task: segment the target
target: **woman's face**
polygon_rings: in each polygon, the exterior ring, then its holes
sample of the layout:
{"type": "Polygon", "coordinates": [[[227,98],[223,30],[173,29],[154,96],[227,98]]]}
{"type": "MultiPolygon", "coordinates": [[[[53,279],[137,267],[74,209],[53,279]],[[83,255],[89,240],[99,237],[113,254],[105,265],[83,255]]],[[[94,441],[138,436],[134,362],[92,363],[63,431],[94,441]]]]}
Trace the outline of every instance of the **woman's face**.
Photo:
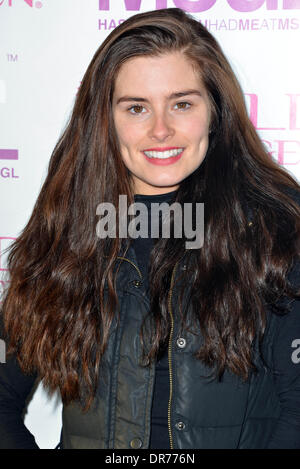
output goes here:
{"type": "Polygon", "coordinates": [[[208,138],[210,118],[210,107],[207,93],[200,79],[191,62],[181,52],[174,52],[155,57],[143,56],[130,59],[122,65],[116,79],[113,101],[113,117],[124,163],[129,170],[133,179],[135,193],[151,195],[174,191],[183,180],[197,169],[204,159],[208,148],[208,138]]]}

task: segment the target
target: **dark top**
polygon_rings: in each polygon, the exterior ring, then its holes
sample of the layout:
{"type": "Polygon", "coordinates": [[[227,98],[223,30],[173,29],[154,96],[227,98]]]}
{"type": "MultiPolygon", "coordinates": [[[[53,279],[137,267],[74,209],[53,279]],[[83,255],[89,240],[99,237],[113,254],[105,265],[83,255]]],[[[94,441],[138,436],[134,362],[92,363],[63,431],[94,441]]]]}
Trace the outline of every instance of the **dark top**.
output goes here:
{"type": "MultiPolygon", "coordinates": [[[[154,390],[152,407],[150,443],[149,448],[162,449],[170,448],[168,429],[168,411],[169,389],[169,375],[168,356],[167,349],[160,351],[156,365],[154,390]]],[[[135,202],[140,202],[145,204],[148,209],[148,238],[136,238],[133,242],[138,265],[148,286],[148,273],[150,252],[153,246],[153,239],[151,239],[151,203],[171,203],[176,191],[158,195],[135,195],[135,202]]],[[[159,230],[161,226],[159,223],[159,230]]],[[[158,221],[161,223],[161,219],[158,221]]]]}
{"type": "MultiPolygon", "coordinates": [[[[282,324],[273,344],[274,372],[274,384],[279,397],[282,409],[281,414],[270,442],[267,448],[300,448],[300,301],[294,301],[290,312],[279,320],[282,324]]],[[[25,426],[22,417],[26,400],[34,385],[37,376],[29,376],[22,373],[14,357],[10,357],[5,364],[0,363],[0,448],[6,449],[37,448],[34,438],[25,426]]],[[[167,427],[167,414],[169,391],[169,381],[167,356],[166,351],[158,360],[156,370],[152,412],[152,428],[150,444],[150,448],[164,449],[169,448],[169,443],[167,427]]],[[[139,267],[145,279],[147,275],[149,254],[152,248],[152,238],[137,239],[133,241],[139,267]]],[[[158,196],[136,196],[136,201],[147,203],[168,201],[172,193],[158,196]]],[[[290,281],[299,283],[299,272],[297,277],[291,276],[290,281]]],[[[0,320],[0,337],[4,337],[2,324],[0,320]]]]}

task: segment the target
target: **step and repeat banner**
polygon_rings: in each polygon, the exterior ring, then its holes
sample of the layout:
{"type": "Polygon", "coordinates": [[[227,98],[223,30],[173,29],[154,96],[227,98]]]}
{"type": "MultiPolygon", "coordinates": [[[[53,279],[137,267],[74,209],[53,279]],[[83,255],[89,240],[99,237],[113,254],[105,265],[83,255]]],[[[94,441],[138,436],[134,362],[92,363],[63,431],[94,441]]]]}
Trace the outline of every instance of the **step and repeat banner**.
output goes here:
{"type": "MultiPolygon", "coordinates": [[[[178,7],[190,13],[207,27],[220,43],[242,85],[249,115],[272,157],[299,179],[300,175],[300,65],[299,56],[300,34],[300,0],[0,0],[0,295],[8,281],[4,251],[17,236],[28,220],[46,174],[47,167],[51,153],[69,117],[81,79],[95,51],[110,32],[119,24],[132,15],[155,9],[178,7]]],[[[58,394],[50,398],[43,386],[39,385],[28,405],[24,423],[35,436],[38,445],[42,448],[54,448],[59,440],[61,425],[61,404],[58,394]]]]}

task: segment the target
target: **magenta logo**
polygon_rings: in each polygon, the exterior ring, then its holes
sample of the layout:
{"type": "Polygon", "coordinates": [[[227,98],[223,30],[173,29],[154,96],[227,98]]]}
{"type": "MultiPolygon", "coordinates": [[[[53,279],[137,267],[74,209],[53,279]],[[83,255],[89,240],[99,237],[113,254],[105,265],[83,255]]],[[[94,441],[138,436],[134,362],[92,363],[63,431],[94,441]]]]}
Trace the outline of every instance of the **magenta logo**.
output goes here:
{"type": "MultiPolygon", "coordinates": [[[[240,12],[251,12],[257,10],[263,6],[265,6],[267,10],[276,10],[280,9],[287,10],[300,9],[300,0],[281,0],[280,2],[277,0],[226,0],[228,5],[233,9],[240,12]]],[[[155,9],[162,9],[175,6],[189,12],[196,13],[206,11],[222,1],[220,0],[200,0],[196,1],[192,0],[155,0],[155,9]]],[[[118,0],[123,2],[127,11],[139,11],[143,0],[118,0]]],[[[110,0],[99,0],[99,10],[110,10],[110,0]]]]}
{"type": "MultiPolygon", "coordinates": [[[[1,160],[5,160],[13,162],[14,160],[18,160],[19,159],[18,150],[14,149],[0,149],[0,162],[1,164],[1,160]]],[[[0,179],[8,179],[6,178],[13,179],[19,179],[19,177],[15,172],[15,168],[11,167],[0,167],[0,179]]],[[[5,163],[8,164],[10,163],[5,163]]]]}
{"type": "MultiPolygon", "coordinates": [[[[30,7],[40,8],[44,5],[43,4],[41,1],[37,0],[38,1],[30,0],[21,0],[30,7]]],[[[10,7],[11,7],[17,3],[16,0],[0,0],[0,6],[4,4],[10,7]]],[[[20,0],[18,0],[18,3],[20,3],[20,0]]]]}
{"type": "Polygon", "coordinates": [[[12,149],[0,149],[0,160],[18,160],[18,150],[12,149]]]}

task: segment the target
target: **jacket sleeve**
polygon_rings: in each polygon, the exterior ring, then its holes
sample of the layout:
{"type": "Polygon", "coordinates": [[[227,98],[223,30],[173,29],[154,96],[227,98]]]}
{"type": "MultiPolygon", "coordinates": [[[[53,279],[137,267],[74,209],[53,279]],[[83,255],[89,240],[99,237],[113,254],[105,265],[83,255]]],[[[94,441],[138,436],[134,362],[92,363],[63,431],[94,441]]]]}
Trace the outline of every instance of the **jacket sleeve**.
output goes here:
{"type": "MultiPolygon", "coordinates": [[[[290,311],[286,315],[278,317],[279,324],[277,336],[273,345],[273,371],[275,386],[281,405],[281,413],[272,436],[267,447],[269,449],[300,449],[300,300],[293,300],[290,311]]],[[[300,269],[298,264],[290,281],[295,285],[299,287],[300,281],[300,269]]]]}
{"type": "MultiPolygon", "coordinates": [[[[34,437],[25,426],[23,420],[23,414],[26,404],[26,400],[33,388],[37,377],[34,375],[25,375],[21,370],[15,356],[1,358],[0,369],[0,449],[40,449],[35,441],[34,437]]],[[[0,337],[2,341],[2,350],[4,350],[5,338],[2,317],[0,314],[0,337]]]]}

